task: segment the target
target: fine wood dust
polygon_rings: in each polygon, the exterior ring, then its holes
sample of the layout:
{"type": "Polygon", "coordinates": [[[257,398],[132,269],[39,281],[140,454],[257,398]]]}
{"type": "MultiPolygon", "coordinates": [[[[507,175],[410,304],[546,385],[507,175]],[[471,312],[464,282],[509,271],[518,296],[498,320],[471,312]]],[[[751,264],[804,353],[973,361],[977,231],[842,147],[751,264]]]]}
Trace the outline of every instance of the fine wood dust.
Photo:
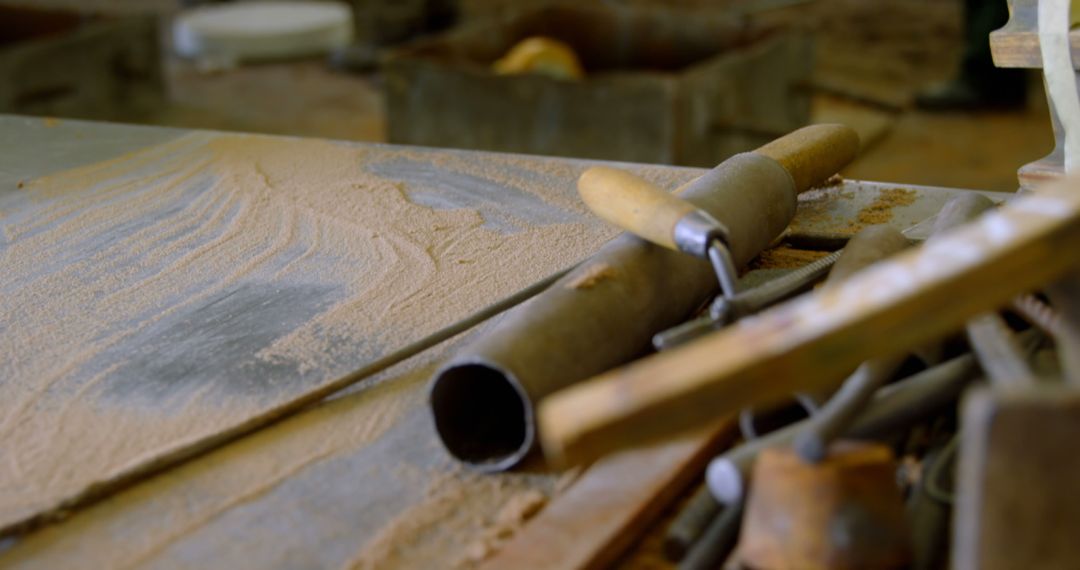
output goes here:
{"type": "Polygon", "coordinates": [[[473,567],[489,557],[525,523],[546,504],[552,483],[551,478],[522,474],[505,474],[497,476],[468,472],[459,467],[455,470],[440,472],[431,477],[423,500],[394,518],[361,548],[346,567],[356,569],[413,568],[452,563],[453,567],[464,568],[473,567]],[[470,536],[474,539],[461,544],[461,536],[470,536]],[[487,515],[493,505],[499,510],[487,515]]]}
{"type": "Polygon", "coordinates": [[[853,218],[838,216],[836,205],[838,201],[851,201],[857,198],[854,190],[844,185],[844,179],[838,179],[835,183],[808,191],[800,195],[796,216],[791,225],[791,232],[833,233],[839,235],[853,235],[865,227],[873,225],[888,223],[893,218],[894,208],[912,205],[918,199],[918,191],[901,188],[889,188],[880,190],[872,201],[857,212],[853,218]]]}
{"type": "Polygon", "coordinates": [[[565,285],[566,288],[573,289],[588,289],[593,287],[603,281],[616,278],[616,269],[605,263],[598,263],[589,266],[572,280],[565,285]]]}
{"type": "Polygon", "coordinates": [[[872,203],[860,210],[855,221],[851,223],[852,231],[857,231],[867,226],[887,223],[893,218],[893,208],[900,206],[907,206],[913,204],[917,197],[917,193],[912,190],[897,188],[882,190],[872,203]]]}
{"type": "Polygon", "coordinates": [[[25,182],[18,205],[3,211],[0,294],[0,449],[0,529],[61,506],[85,492],[184,449],[439,328],[587,256],[617,231],[591,218],[572,192],[575,173],[562,163],[492,155],[468,159],[470,155],[341,145],[309,140],[197,133],[120,158],[25,182]],[[552,212],[541,224],[530,220],[530,209],[502,203],[493,193],[472,197],[475,207],[430,207],[411,198],[419,191],[440,196],[447,171],[477,182],[500,177],[539,209],[552,212]],[[428,179],[402,181],[379,170],[381,164],[407,158],[436,168],[428,179]],[[503,217],[514,222],[510,228],[491,225],[503,217]]]}

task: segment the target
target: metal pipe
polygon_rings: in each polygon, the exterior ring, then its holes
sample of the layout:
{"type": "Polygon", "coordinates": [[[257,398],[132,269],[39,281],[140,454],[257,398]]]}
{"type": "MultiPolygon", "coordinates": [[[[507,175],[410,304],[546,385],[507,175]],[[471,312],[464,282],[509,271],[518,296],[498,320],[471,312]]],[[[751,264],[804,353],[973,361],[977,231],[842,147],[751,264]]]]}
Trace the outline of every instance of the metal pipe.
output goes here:
{"type": "Polygon", "coordinates": [[[679,566],[679,570],[710,570],[719,568],[734,548],[739,535],[744,507],[742,502],[726,507],[709,525],[699,540],[689,552],[685,559],[679,566]]]}
{"type": "MultiPolygon", "coordinates": [[[[490,332],[457,355],[436,374],[429,396],[436,429],[447,450],[460,460],[483,471],[500,471],[518,464],[535,445],[534,403],[546,395],[633,359],[649,348],[652,335],[681,321],[717,292],[716,278],[708,262],[649,243],[626,233],[600,249],[595,255],[534,299],[506,314],[490,332]]],[[[731,254],[737,266],[743,266],[781,234],[795,214],[797,188],[791,174],[775,160],[756,153],[744,153],[731,158],[689,184],[680,196],[714,216],[728,228],[731,254]]]]}
{"type": "Polygon", "coordinates": [[[712,496],[708,487],[704,485],[694,493],[686,505],[679,513],[667,530],[663,545],[664,554],[667,559],[673,561],[682,560],[714,520],[721,512],[721,506],[712,496]]]}

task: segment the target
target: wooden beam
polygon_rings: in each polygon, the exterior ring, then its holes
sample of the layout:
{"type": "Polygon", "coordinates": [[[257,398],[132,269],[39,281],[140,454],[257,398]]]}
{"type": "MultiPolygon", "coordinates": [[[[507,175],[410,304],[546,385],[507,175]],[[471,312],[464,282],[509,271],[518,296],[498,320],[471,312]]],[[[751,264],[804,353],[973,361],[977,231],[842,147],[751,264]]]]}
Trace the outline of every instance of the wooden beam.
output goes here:
{"type": "Polygon", "coordinates": [[[672,434],[742,408],[781,398],[796,390],[817,390],[831,385],[855,365],[870,358],[891,356],[956,330],[971,316],[1005,305],[1013,296],[1039,288],[1078,264],[1077,249],[1080,245],[1080,179],[1069,179],[1018,199],[949,234],[862,271],[841,285],[793,300],[679,349],[650,356],[554,394],[541,403],[539,413],[541,439],[548,456],[555,461],[575,463],[626,446],[672,434]]]}
{"type": "Polygon", "coordinates": [[[533,568],[580,570],[609,567],[654,523],[658,515],[703,472],[706,463],[726,445],[730,443],[736,432],[732,418],[706,425],[674,441],[625,452],[606,459],[589,468],[581,478],[549,505],[485,565],[482,570],[533,568]]]}

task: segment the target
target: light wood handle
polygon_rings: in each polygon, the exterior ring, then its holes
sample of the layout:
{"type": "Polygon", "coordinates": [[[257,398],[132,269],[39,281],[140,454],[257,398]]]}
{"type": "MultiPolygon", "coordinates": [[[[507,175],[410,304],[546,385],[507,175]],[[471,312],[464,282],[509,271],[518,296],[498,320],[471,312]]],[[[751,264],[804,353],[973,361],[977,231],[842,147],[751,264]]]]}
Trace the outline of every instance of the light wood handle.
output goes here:
{"type": "Polygon", "coordinates": [[[842,124],[821,124],[808,126],[797,130],[759,148],[755,152],[773,159],[789,172],[794,180],[797,192],[803,192],[829,178],[857,157],[860,146],[858,134],[852,129],[842,124]]]}
{"type": "Polygon", "coordinates": [[[603,219],[658,245],[674,250],[678,249],[673,239],[673,232],[676,225],[684,216],[695,210],[695,206],[635,175],[616,168],[598,166],[587,169],[578,179],[579,194],[590,210],[603,219]]]}

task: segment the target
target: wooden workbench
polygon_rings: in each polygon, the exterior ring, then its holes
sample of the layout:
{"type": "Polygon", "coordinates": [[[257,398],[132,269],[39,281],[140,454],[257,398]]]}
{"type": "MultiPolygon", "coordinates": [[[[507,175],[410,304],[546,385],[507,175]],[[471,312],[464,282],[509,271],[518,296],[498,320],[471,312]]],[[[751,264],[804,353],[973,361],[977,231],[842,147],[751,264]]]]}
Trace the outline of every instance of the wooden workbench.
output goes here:
{"type": "MultiPolygon", "coordinates": [[[[518,473],[487,477],[463,471],[441,450],[426,414],[426,381],[438,362],[476,333],[475,329],[357,383],[343,394],[227,444],[217,439],[297,399],[578,261],[616,233],[590,216],[576,198],[573,182],[588,161],[216,133],[0,116],[0,431],[0,552],[0,567],[444,567],[485,557],[493,525],[524,497],[556,496],[568,481],[536,464],[518,473]]],[[[796,229],[850,234],[863,224],[885,222],[904,229],[930,217],[955,190],[848,181],[803,195],[796,229]]],[[[625,164],[657,184],[672,189],[701,170],[625,164]]]]}

